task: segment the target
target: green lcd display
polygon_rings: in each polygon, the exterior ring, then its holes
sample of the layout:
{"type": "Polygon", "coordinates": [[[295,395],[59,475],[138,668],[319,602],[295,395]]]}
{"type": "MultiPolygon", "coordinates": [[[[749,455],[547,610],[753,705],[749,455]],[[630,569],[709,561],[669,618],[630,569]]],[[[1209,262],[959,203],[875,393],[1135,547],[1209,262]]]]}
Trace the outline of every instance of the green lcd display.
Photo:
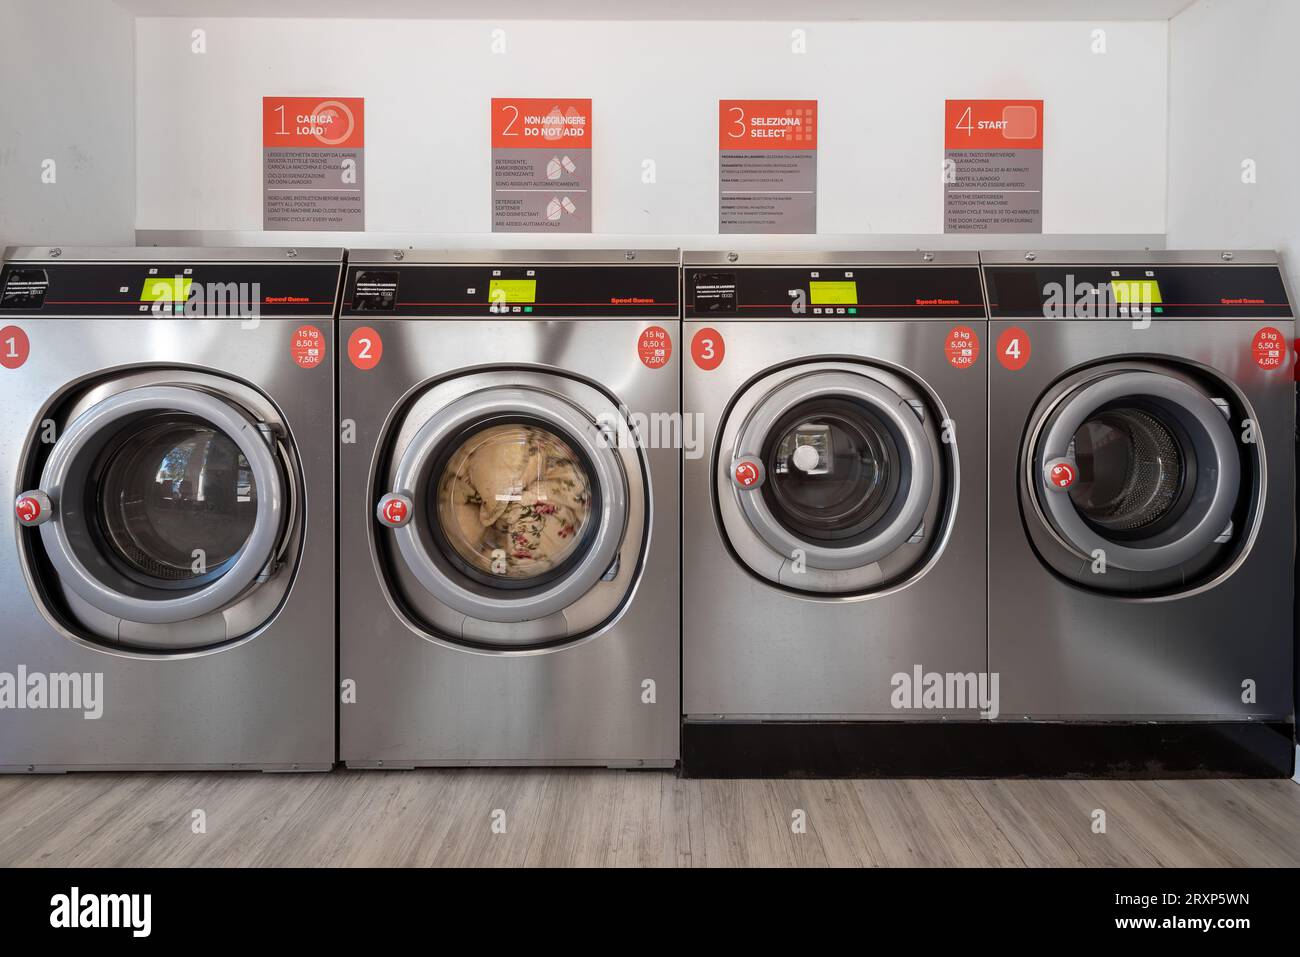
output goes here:
{"type": "Polygon", "coordinates": [[[850,281],[810,281],[810,301],[812,305],[856,305],[857,301],[856,282],[850,281]]]}
{"type": "Polygon", "coordinates": [[[493,304],[512,303],[525,303],[532,304],[536,302],[536,279],[490,279],[488,301],[493,304]]]}

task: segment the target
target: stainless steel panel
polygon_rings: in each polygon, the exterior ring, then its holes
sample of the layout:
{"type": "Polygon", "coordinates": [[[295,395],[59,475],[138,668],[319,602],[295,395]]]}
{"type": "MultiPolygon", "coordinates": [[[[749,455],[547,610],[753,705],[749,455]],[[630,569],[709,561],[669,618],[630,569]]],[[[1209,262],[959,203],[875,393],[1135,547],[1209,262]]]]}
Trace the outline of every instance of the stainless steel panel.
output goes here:
{"type": "Polygon", "coordinates": [[[347,250],[349,264],[388,264],[397,262],[409,264],[528,264],[585,265],[612,264],[647,265],[677,265],[680,257],[678,250],[652,249],[612,250],[608,249],[575,250],[571,249],[470,249],[424,250],[364,248],[347,250]]]}
{"type": "Polygon", "coordinates": [[[1124,321],[992,321],[989,341],[1016,324],[1030,333],[1031,361],[1019,372],[990,364],[989,416],[995,425],[989,441],[989,657],[991,670],[1000,674],[1003,718],[1193,719],[1276,718],[1292,713],[1294,478],[1294,384],[1286,367],[1266,373],[1251,360],[1251,341],[1259,325],[1273,325],[1292,337],[1293,322],[1271,319],[1257,323],[1232,320],[1158,321],[1141,330],[1124,321]],[[1253,546],[1225,574],[1193,592],[1164,598],[1124,598],[1087,591],[1068,584],[1049,572],[1027,540],[1017,488],[1021,445],[1032,409],[1049,386],[1069,369],[1084,363],[1136,355],[1152,360],[1183,358],[1235,385],[1254,409],[1266,471],[1266,494],[1253,546]],[[1257,683],[1257,702],[1243,702],[1243,681],[1257,683]]]}
{"type": "MultiPolygon", "coordinates": [[[[805,718],[914,719],[940,713],[891,707],[891,676],[921,667],[927,672],[979,673],[985,671],[985,572],[986,378],[981,364],[961,371],[947,363],[943,344],[953,325],[975,327],[988,354],[984,323],[967,320],[825,322],[801,320],[779,327],[767,322],[728,322],[725,326],[725,361],[708,373],[689,363],[683,372],[683,404],[687,414],[701,413],[706,456],[685,459],[683,517],[683,710],[687,717],[777,715],[805,718]],[[855,359],[879,363],[921,382],[956,429],[959,473],[953,525],[923,573],[885,591],[854,597],[817,597],[784,591],[748,572],[726,547],[712,497],[715,446],[724,411],[746,384],[780,363],[855,359]]],[[[684,343],[710,322],[690,320],[683,330],[684,343]]]]}
{"type": "Polygon", "coordinates": [[[221,248],[199,247],[100,247],[14,246],[4,249],[4,259],[17,261],[70,262],[228,262],[262,263],[297,262],[343,262],[343,250],[338,248],[300,247],[231,247],[221,248]]]}
{"type": "Polygon", "coordinates": [[[342,363],[340,374],[340,416],[356,425],[356,442],[340,446],[340,535],[345,544],[340,561],[340,677],[356,682],[357,703],[340,705],[341,758],[357,767],[501,764],[605,764],[617,766],[659,766],[676,761],[679,751],[679,449],[648,448],[651,516],[644,569],[626,610],[607,627],[570,645],[524,651],[492,651],[453,646],[437,640],[394,604],[375,557],[374,473],[384,454],[380,438],[400,420],[403,408],[430,384],[460,373],[496,366],[576,374],[620,399],[631,413],[674,413],[679,409],[681,344],[678,321],[654,319],[671,332],[676,346],[665,367],[649,370],[637,356],[637,339],[648,322],[617,320],[436,321],[369,318],[342,320],[342,339],[364,324],[378,330],[384,342],[383,362],[370,372],[342,363]],[[643,681],[655,683],[655,703],[643,703],[643,681]]]}
{"type": "Polygon", "coordinates": [[[891,266],[910,265],[978,265],[981,254],[971,251],[806,251],[736,250],[732,251],[684,251],[681,255],[683,266],[704,266],[725,265],[748,266],[790,266],[795,267],[829,265],[891,266]]]}
{"type": "Polygon", "coordinates": [[[1141,264],[1160,265],[1273,265],[1279,262],[1277,253],[1269,250],[1208,250],[1200,251],[1178,250],[1120,251],[1108,249],[1069,251],[1055,250],[983,251],[978,255],[984,265],[1022,265],[1031,264],[1054,265],[1130,265],[1141,264]]]}
{"type": "MultiPolygon", "coordinates": [[[[30,357],[20,369],[4,371],[5,401],[0,409],[0,470],[9,503],[20,490],[18,471],[23,449],[36,438],[53,396],[105,373],[124,373],[145,365],[196,368],[244,381],[266,393],[277,406],[296,446],[305,489],[303,545],[287,597],[269,622],[241,642],[208,653],[144,656],[89,646],[45,615],[32,595],[17,550],[17,522],[11,507],[0,510],[0,605],[5,625],[0,637],[0,671],[103,673],[104,716],[88,721],[79,710],[6,710],[0,714],[0,768],[17,769],[220,767],[322,768],[334,759],[334,470],[335,424],[332,379],[328,365],[308,370],[293,363],[290,345],[300,319],[265,319],[249,330],[232,320],[129,319],[57,320],[15,319],[31,339],[30,357]]],[[[320,323],[329,355],[334,348],[332,323],[320,323]]]]}

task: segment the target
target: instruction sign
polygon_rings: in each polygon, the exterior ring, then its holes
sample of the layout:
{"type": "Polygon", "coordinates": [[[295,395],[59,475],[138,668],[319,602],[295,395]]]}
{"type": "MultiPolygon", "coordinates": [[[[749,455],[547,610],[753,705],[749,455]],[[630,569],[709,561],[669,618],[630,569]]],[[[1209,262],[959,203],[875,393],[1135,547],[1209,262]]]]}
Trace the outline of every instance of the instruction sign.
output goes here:
{"type": "Polygon", "coordinates": [[[945,110],[944,233],[1042,233],[1043,143],[1043,100],[947,100],[945,110]]]}
{"type": "Polygon", "coordinates": [[[492,172],[492,231],[497,232],[528,232],[589,233],[592,229],[592,104],[591,99],[495,98],[491,100],[492,172]]]}
{"type": "Polygon", "coordinates": [[[817,134],[817,100],[719,100],[719,233],[816,233],[817,134]]]}
{"type": "Polygon", "coordinates": [[[268,230],[319,231],[362,231],[365,227],[364,190],[364,98],[294,97],[263,97],[263,229],[268,230]]]}

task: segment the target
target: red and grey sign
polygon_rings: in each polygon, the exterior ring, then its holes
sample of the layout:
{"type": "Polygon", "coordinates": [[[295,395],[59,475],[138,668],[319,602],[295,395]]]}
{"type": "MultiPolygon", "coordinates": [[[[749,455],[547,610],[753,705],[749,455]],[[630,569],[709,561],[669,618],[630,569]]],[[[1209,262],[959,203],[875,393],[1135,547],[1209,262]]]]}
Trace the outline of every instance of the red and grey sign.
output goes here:
{"type": "Polygon", "coordinates": [[[818,112],[816,100],[719,100],[719,233],[816,233],[816,213],[818,112]]]}
{"type": "Polygon", "coordinates": [[[491,102],[492,186],[492,231],[497,232],[554,233],[588,233],[592,231],[592,103],[591,99],[493,98],[491,102]]]}
{"type": "Polygon", "coordinates": [[[947,100],[945,111],[944,233],[1042,233],[1043,152],[1043,100],[947,100]]]}
{"type": "Polygon", "coordinates": [[[320,231],[362,231],[365,227],[364,190],[364,98],[263,97],[263,228],[267,230],[320,231]]]}

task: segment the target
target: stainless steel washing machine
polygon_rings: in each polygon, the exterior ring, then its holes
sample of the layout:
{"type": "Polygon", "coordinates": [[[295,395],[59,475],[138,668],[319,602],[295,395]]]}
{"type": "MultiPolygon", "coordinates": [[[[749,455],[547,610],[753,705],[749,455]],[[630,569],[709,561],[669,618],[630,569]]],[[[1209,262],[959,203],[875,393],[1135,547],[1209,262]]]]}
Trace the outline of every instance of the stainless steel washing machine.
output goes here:
{"type": "Polygon", "coordinates": [[[1276,256],[1262,253],[1029,253],[983,255],[996,360],[990,362],[989,597],[990,669],[1000,675],[1003,719],[1204,720],[1285,719],[1291,714],[1295,391],[1289,347],[1294,333],[1291,307],[1276,256]]]}
{"type": "Polygon", "coordinates": [[[498,764],[672,766],[679,754],[679,377],[676,252],[500,252],[478,253],[351,252],[340,325],[348,356],[341,369],[340,575],[341,758],[355,767],[498,764]]]}
{"type": "Polygon", "coordinates": [[[720,723],[872,721],[981,717],[973,686],[985,670],[985,574],[986,316],[976,255],[965,253],[684,253],[684,411],[702,422],[701,454],[684,463],[683,654],[684,738],[720,723]],[[971,697],[961,701],[922,694],[926,675],[960,675],[971,697]]]}
{"type": "Polygon", "coordinates": [[[5,383],[0,428],[4,480],[14,506],[2,518],[5,555],[0,565],[0,769],[12,771],[168,768],[327,769],[334,762],[334,394],[332,361],[334,310],[342,272],[342,250],[93,249],[9,248],[0,277],[0,379],[5,383]]]}

